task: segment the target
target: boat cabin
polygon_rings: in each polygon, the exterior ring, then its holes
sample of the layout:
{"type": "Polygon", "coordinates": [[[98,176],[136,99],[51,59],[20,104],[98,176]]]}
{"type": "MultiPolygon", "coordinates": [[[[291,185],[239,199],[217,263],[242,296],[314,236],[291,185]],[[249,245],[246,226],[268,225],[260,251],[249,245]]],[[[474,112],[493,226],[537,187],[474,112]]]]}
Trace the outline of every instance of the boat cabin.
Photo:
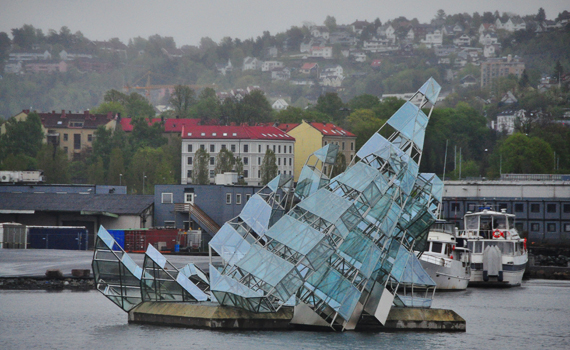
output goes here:
{"type": "Polygon", "coordinates": [[[464,219],[465,231],[459,236],[468,236],[465,238],[475,238],[490,239],[507,238],[507,236],[519,236],[514,227],[515,215],[506,213],[504,209],[500,212],[497,212],[489,210],[483,210],[482,212],[465,214],[464,219]]]}

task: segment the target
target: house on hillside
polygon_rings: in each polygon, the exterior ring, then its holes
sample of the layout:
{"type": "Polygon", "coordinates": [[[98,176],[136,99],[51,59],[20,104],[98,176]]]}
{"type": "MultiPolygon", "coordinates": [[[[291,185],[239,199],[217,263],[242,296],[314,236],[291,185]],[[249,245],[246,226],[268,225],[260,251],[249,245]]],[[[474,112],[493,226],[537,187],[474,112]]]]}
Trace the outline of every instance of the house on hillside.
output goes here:
{"type": "Polygon", "coordinates": [[[312,74],[317,74],[319,67],[320,66],[316,63],[304,63],[299,70],[300,73],[305,74],[311,75],[312,74]]]}
{"type": "Polygon", "coordinates": [[[226,75],[226,73],[231,72],[233,71],[233,67],[231,63],[231,60],[228,60],[228,62],[224,64],[225,63],[216,63],[215,67],[216,67],[217,72],[223,75],[226,75]]]}
{"type": "Polygon", "coordinates": [[[242,69],[243,71],[250,70],[260,70],[262,66],[262,62],[258,59],[257,58],[248,56],[244,60],[242,69]]]}
{"type": "Polygon", "coordinates": [[[284,66],[283,62],[279,61],[264,61],[262,64],[261,68],[262,72],[269,72],[277,68],[283,68],[284,66]]]}
{"type": "Polygon", "coordinates": [[[310,55],[313,57],[321,57],[327,59],[332,59],[332,47],[324,46],[314,46],[311,48],[310,55]]]}
{"type": "Polygon", "coordinates": [[[291,77],[291,72],[290,68],[286,67],[281,67],[279,68],[274,68],[271,72],[271,77],[272,81],[286,81],[290,79],[291,77]]]}
{"type": "Polygon", "coordinates": [[[284,99],[276,99],[272,104],[272,108],[275,110],[282,110],[286,109],[289,105],[284,99]]]}

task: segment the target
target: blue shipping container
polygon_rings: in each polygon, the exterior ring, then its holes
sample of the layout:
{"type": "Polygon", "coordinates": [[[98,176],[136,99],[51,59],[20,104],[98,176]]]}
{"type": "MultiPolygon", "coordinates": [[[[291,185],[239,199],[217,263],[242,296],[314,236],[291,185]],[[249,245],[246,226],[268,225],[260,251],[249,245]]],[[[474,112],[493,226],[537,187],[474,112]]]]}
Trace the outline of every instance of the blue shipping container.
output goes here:
{"type": "Polygon", "coordinates": [[[28,227],[28,236],[29,248],[36,249],[53,249],[76,250],[87,250],[88,246],[88,232],[86,228],[66,227],[28,227]]]}
{"type": "MultiPolygon", "coordinates": [[[[112,229],[108,230],[108,231],[110,234],[115,240],[120,247],[124,250],[125,234],[124,230],[112,229]]],[[[113,250],[120,250],[116,247],[113,247],[113,250]]]]}

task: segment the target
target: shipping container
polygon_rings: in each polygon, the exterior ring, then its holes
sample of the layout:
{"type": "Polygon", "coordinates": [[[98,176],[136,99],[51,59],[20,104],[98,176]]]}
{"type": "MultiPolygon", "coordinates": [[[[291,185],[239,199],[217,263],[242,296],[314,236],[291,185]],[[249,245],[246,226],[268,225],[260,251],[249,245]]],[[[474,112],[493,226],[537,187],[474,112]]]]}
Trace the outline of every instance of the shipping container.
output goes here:
{"type": "Polygon", "coordinates": [[[153,245],[158,251],[169,251],[173,252],[175,249],[175,245],[178,244],[179,236],[178,238],[179,230],[177,229],[139,229],[135,230],[124,230],[124,250],[128,252],[145,252],[149,244],[153,245]]]}
{"type": "MultiPolygon", "coordinates": [[[[121,249],[125,250],[125,230],[114,229],[110,229],[108,230],[107,230],[115,240],[117,244],[121,247],[121,249]]],[[[117,247],[113,247],[113,250],[118,250],[117,247]]]]}
{"type": "Polygon", "coordinates": [[[0,249],[27,249],[27,237],[26,226],[18,223],[0,223],[0,249]]]}
{"type": "Polygon", "coordinates": [[[28,236],[29,248],[38,249],[53,249],[76,250],[88,250],[88,230],[83,226],[76,227],[66,226],[28,226],[28,236]]]}

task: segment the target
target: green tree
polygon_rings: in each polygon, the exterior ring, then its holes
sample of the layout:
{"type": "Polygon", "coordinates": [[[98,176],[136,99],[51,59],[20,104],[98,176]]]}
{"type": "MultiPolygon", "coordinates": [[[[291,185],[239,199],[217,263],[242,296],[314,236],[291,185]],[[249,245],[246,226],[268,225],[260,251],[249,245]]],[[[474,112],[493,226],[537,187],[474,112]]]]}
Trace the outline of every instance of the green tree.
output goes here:
{"type": "Polygon", "coordinates": [[[128,97],[125,105],[127,116],[134,118],[148,118],[150,119],[154,117],[156,113],[152,104],[147,101],[145,97],[133,91],[128,97]]]}
{"type": "Polygon", "coordinates": [[[209,175],[208,163],[210,157],[209,153],[202,149],[198,149],[194,155],[193,168],[192,179],[192,183],[197,184],[210,184],[209,175]]]}
{"type": "Polygon", "coordinates": [[[319,112],[323,113],[329,116],[337,123],[343,120],[344,115],[343,108],[346,108],[346,106],[338,95],[337,93],[327,92],[326,94],[319,96],[315,109],[319,112]]]}
{"type": "Polygon", "coordinates": [[[243,185],[247,184],[246,183],[243,174],[244,176],[244,165],[242,160],[241,157],[238,156],[235,160],[235,172],[237,173],[238,177],[238,184],[243,185]]]}
{"type": "Polygon", "coordinates": [[[37,170],[37,161],[34,157],[30,157],[22,154],[14,155],[16,154],[8,154],[3,160],[0,164],[0,169],[3,170],[24,171],[37,170]]]}
{"type": "Polygon", "coordinates": [[[4,32],[0,32],[0,68],[4,69],[4,62],[8,60],[11,43],[11,41],[7,34],[4,32]]]}
{"type": "Polygon", "coordinates": [[[367,94],[363,94],[358,96],[357,96],[350,100],[348,104],[348,105],[351,110],[364,109],[371,109],[379,105],[380,101],[378,97],[373,95],[367,94]]]}
{"type": "Polygon", "coordinates": [[[94,184],[105,184],[105,169],[103,163],[103,161],[101,157],[97,157],[96,161],[89,165],[87,172],[88,172],[88,179],[89,183],[94,184]]]}
{"type": "Polygon", "coordinates": [[[123,151],[119,148],[114,148],[111,152],[110,157],[106,183],[110,185],[118,185],[122,184],[122,176],[126,175],[124,160],[123,155],[123,151]]]}
{"type": "Polygon", "coordinates": [[[498,150],[498,154],[494,154],[495,163],[499,160],[501,161],[502,173],[533,174],[542,174],[551,172],[553,167],[553,151],[549,144],[545,141],[537,137],[529,137],[521,133],[515,133],[507,138],[500,146],[498,150]]]}
{"type": "Polygon", "coordinates": [[[41,121],[39,115],[34,112],[28,114],[26,119],[22,121],[18,121],[13,118],[10,119],[4,124],[6,132],[0,136],[0,160],[11,154],[16,155],[21,155],[29,157],[35,157],[42,145],[42,141],[44,137],[41,121]]]}
{"type": "Polygon", "coordinates": [[[261,181],[262,185],[266,185],[270,181],[277,176],[278,166],[277,166],[275,153],[271,149],[267,149],[262,162],[260,171],[261,173],[261,181]]]}
{"type": "Polygon", "coordinates": [[[38,168],[43,171],[46,179],[46,183],[53,184],[66,184],[70,182],[70,175],[68,170],[69,164],[66,152],[58,148],[51,144],[44,144],[38,153],[37,160],[38,168]]]}
{"type": "Polygon", "coordinates": [[[553,71],[553,78],[557,79],[558,80],[561,78],[564,73],[564,69],[560,62],[560,60],[557,60],[556,64],[553,71]]]}
{"type": "Polygon", "coordinates": [[[191,106],[196,103],[195,92],[193,89],[188,86],[184,85],[176,85],[172,94],[169,102],[174,108],[176,114],[181,118],[188,118],[191,106]]]}
{"type": "Polygon", "coordinates": [[[344,153],[339,150],[332,170],[331,177],[334,177],[340,174],[345,171],[347,167],[346,158],[344,154],[344,153]]]}
{"type": "Polygon", "coordinates": [[[359,109],[352,112],[346,120],[346,124],[350,126],[350,130],[357,136],[356,143],[356,149],[358,150],[384,123],[386,121],[377,117],[373,111],[369,109],[359,109]]]}
{"type": "Polygon", "coordinates": [[[147,120],[143,119],[134,119],[130,121],[133,126],[133,130],[128,137],[129,142],[134,151],[146,147],[157,148],[167,143],[167,139],[163,136],[164,128],[163,123],[154,123],[150,126],[147,120]]]}
{"type": "Polygon", "coordinates": [[[546,19],[545,11],[542,7],[540,8],[539,8],[538,12],[535,18],[536,21],[540,23],[544,22],[546,19]]]}
{"type": "Polygon", "coordinates": [[[329,30],[331,32],[335,31],[337,26],[337,24],[336,20],[334,16],[328,16],[327,14],[326,20],[325,18],[324,24],[329,30]]]}
{"type": "Polygon", "coordinates": [[[232,171],[236,161],[233,153],[226,148],[220,151],[216,157],[215,174],[221,174],[232,171]]]}
{"type": "Polygon", "coordinates": [[[248,119],[244,121],[255,123],[262,122],[266,122],[270,121],[273,110],[270,104],[264,94],[261,90],[256,89],[248,94],[246,94],[241,102],[243,110],[244,116],[248,119]]]}
{"type": "Polygon", "coordinates": [[[133,156],[127,171],[127,182],[130,187],[132,192],[140,194],[154,194],[154,185],[164,183],[173,183],[174,179],[172,163],[171,157],[165,152],[163,148],[157,148],[145,147],[137,150],[133,156]]]}

